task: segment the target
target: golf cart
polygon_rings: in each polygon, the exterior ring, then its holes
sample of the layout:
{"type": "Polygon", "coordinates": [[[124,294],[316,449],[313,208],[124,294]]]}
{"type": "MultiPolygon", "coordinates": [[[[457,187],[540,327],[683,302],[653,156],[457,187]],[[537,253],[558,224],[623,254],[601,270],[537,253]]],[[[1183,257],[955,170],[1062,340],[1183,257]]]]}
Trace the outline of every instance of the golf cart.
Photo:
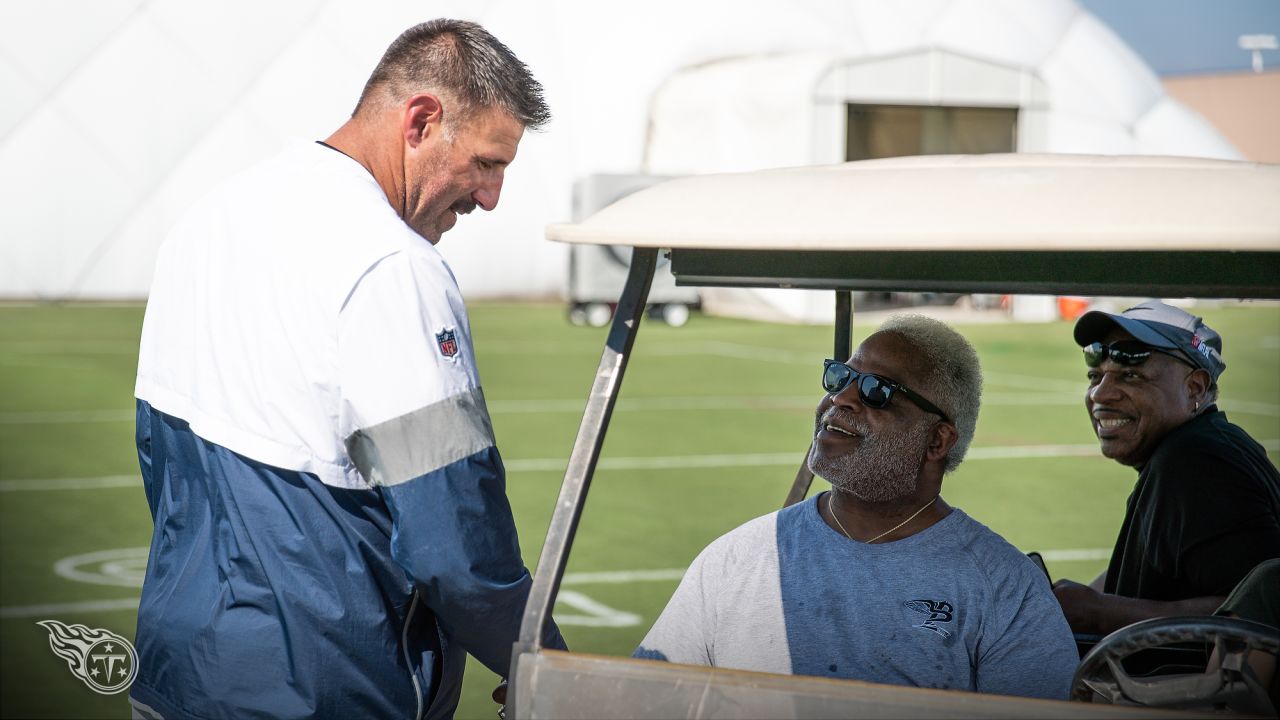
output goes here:
{"type": "MultiPolygon", "coordinates": [[[[687,717],[1168,717],[1168,707],[1211,709],[1214,701],[1242,692],[1239,669],[1247,652],[1280,652],[1280,634],[1207,622],[1170,632],[1124,629],[1099,644],[1082,665],[1072,693],[1095,702],[1061,702],[751,672],[551,651],[540,647],[541,630],[548,622],[639,326],[659,252],[666,252],[678,284],[767,288],[803,288],[835,291],[836,315],[833,358],[851,356],[852,290],[1110,296],[1280,298],[1280,166],[1177,158],[1016,155],[918,157],[675,179],[633,194],[578,223],[551,226],[547,235],[555,241],[633,247],[629,275],[610,329],[546,538],[513,657],[508,711],[518,718],[687,717]],[[1215,641],[1223,653],[1223,673],[1208,680],[1129,677],[1122,657],[1169,639],[1215,641]],[[1141,703],[1167,709],[1128,707],[1141,703]]],[[[802,467],[784,502],[794,503],[806,496],[812,476],[802,467]]]]}

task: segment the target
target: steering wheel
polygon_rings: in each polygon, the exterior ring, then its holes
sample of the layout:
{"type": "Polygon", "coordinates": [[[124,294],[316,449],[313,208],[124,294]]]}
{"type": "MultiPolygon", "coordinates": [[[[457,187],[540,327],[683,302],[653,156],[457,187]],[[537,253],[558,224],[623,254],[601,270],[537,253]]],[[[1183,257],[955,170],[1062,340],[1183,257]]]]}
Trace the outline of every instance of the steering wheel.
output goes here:
{"type": "Polygon", "coordinates": [[[1224,707],[1243,714],[1276,715],[1266,687],[1260,682],[1247,662],[1250,652],[1261,652],[1280,657],[1280,631],[1267,625],[1235,618],[1205,616],[1199,617],[1157,618],[1129,625],[1106,636],[1084,657],[1074,677],[1071,696],[1075,700],[1154,707],[1215,709],[1224,707]],[[1220,662],[1217,671],[1136,678],[1130,675],[1121,664],[1124,659],[1142,650],[1189,642],[1212,644],[1220,662]]]}

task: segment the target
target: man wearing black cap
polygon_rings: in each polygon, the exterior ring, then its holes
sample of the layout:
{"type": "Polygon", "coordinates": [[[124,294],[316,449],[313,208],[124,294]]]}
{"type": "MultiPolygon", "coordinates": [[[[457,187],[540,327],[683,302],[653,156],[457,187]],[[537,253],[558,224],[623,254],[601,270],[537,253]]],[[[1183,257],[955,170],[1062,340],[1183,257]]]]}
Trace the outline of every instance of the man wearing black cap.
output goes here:
{"type": "Polygon", "coordinates": [[[1221,337],[1197,316],[1152,300],[1116,314],[1095,311],[1084,314],[1075,325],[1074,338],[1084,349],[1089,385],[1084,401],[1104,456],[1140,471],[1107,571],[1088,586],[1062,579],[1053,588],[1072,629],[1079,633],[1105,633],[1151,617],[1212,614],[1232,588],[1259,562],[1280,556],[1280,475],[1258,443],[1217,409],[1218,379],[1225,368],[1221,337]]]}

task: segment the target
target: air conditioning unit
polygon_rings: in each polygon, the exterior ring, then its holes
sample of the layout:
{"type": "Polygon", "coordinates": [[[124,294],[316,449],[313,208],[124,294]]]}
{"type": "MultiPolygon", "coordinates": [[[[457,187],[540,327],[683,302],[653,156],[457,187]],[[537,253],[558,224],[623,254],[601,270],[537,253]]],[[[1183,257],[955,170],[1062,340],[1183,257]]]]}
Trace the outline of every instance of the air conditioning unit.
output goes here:
{"type": "MultiPolygon", "coordinates": [[[[632,248],[618,246],[572,245],[570,249],[568,282],[569,317],[572,323],[580,325],[603,326],[610,321],[626,280],[632,248]]],[[[633,174],[593,174],[575,182],[573,190],[573,221],[578,222],[627,195],[672,178],[668,176],[633,174]]],[[[696,288],[676,286],[666,258],[660,256],[648,298],[650,316],[677,327],[687,322],[690,309],[699,306],[700,298],[696,288]]]]}

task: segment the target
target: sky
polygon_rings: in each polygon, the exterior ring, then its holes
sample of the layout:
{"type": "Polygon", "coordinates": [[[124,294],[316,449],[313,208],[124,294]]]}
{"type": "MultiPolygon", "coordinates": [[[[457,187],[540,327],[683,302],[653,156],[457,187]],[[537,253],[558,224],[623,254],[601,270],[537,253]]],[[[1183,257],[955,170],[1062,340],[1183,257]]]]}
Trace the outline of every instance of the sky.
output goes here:
{"type": "MultiPolygon", "coordinates": [[[[1224,72],[1249,71],[1252,63],[1252,53],[1239,48],[1238,37],[1244,34],[1270,34],[1280,37],[1280,0],[1077,0],[1083,6],[1109,26],[1161,76],[1224,72]]],[[[1262,51],[1266,70],[1280,70],[1280,50],[1262,51]]]]}

